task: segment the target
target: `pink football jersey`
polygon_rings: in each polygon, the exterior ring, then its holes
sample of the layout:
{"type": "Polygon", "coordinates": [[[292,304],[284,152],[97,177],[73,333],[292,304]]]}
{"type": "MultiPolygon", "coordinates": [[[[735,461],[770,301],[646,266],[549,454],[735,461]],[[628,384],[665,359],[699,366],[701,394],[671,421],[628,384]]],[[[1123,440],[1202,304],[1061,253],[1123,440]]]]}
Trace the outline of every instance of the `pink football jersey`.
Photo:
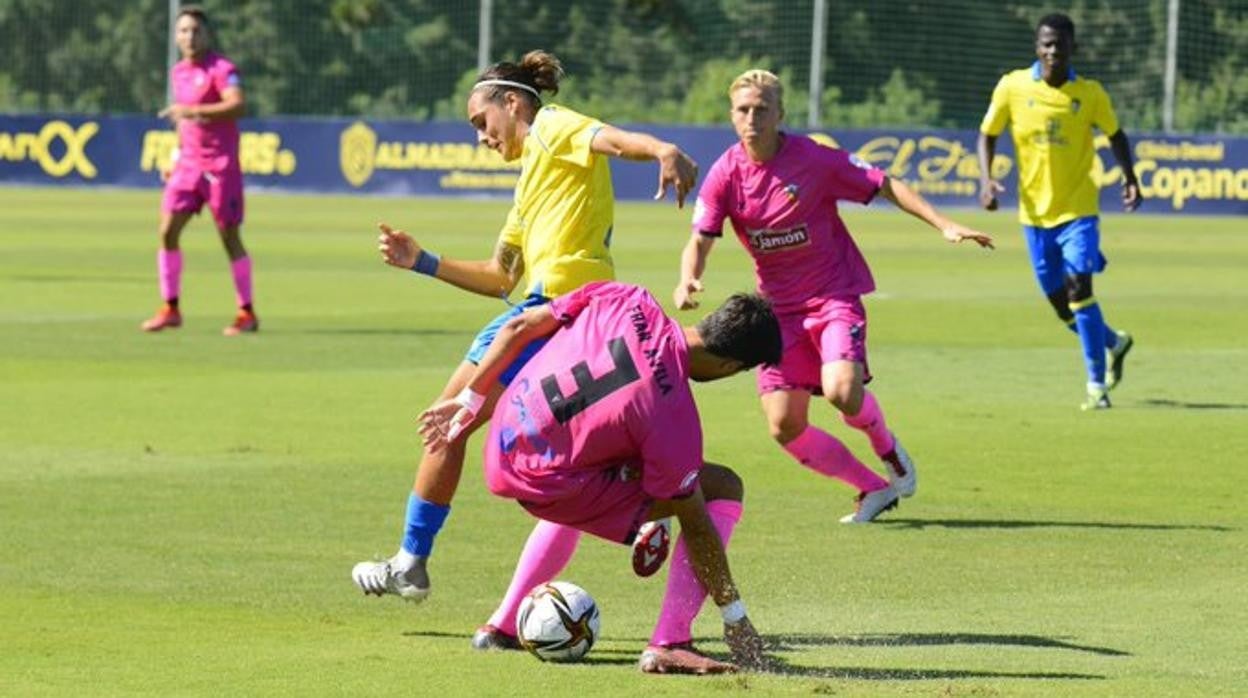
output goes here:
{"type": "MultiPolygon", "coordinates": [[[[170,72],[175,103],[185,105],[203,105],[221,102],[223,93],[230,88],[241,87],[241,79],[235,65],[219,54],[208,52],[199,62],[184,59],[175,64],[170,72]]],[[[223,170],[232,161],[237,162],[239,151],[239,132],[235,119],[199,123],[185,118],[179,123],[180,157],[204,169],[215,171],[223,170]]]]}
{"type": "Polygon", "coordinates": [[[805,136],[786,134],[778,153],[765,163],[752,162],[741,143],[731,146],[713,165],[700,189],[693,218],[693,230],[710,235],[722,235],[723,220],[730,219],[737,235],[754,259],[759,292],[771,300],[777,312],[800,311],[824,298],[862,295],[874,291],[874,281],[866,262],[839,216],[837,200],[869,203],[883,183],[886,175],[843,150],[821,146],[805,136]]]}
{"type": "MultiPolygon", "coordinates": [[[[641,462],[641,489],[654,499],[670,499],[693,493],[702,463],[702,435],[696,407],[688,382],[688,347],[681,327],[664,314],[659,304],[644,288],[612,282],[594,282],[554,300],[547,307],[563,325],[512,381],[497,403],[486,444],[486,483],[496,495],[535,503],[574,500],[585,471],[618,471],[621,464],[641,462]]],[[[594,516],[593,502],[586,502],[586,519],[594,516]]]]}

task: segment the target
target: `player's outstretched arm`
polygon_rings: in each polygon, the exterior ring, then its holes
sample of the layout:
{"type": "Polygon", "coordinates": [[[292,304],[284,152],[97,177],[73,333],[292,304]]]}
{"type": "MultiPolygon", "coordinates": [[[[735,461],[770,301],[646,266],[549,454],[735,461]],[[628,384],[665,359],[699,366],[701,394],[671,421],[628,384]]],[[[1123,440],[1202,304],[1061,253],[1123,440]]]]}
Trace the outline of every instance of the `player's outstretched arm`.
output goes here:
{"type": "Polygon", "coordinates": [[[663,198],[670,186],[675,191],[678,207],[683,207],[684,200],[697,182],[698,168],[695,161],[674,144],[663,141],[648,134],[629,131],[605,125],[594,137],[591,147],[594,152],[624,159],[644,161],[655,160],[660,166],[658,190],[654,196],[656,200],[663,198]]]}
{"type": "Polygon", "coordinates": [[[991,236],[964,226],[946,218],[919,194],[903,182],[886,176],[879,192],[902,210],[924,221],[941,232],[946,241],[958,243],[968,240],[972,240],[982,247],[993,249],[991,236]]]}
{"type": "Polygon", "coordinates": [[[724,615],[724,636],[736,664],[746,669],[760,669],[766,667],[762,641],[746,614],[730,570],[722,542],[706,510],[704,497],[700,488],[688,497],[663,502],[679,520],[692,568],[698,579],[724,615]]]}
{"type": "Polygon", "coordinates": [[[1123,188],[1122,197],[1124,211],[1131,212],[1138,208],[1142,200],[1142,196],[1134,168],[1128,139],[1124,131],[1120,130],[1110,136],[1111,148],[1115,158],[1123,172],[1123,188]]]}
{"type": "Polygon", "coordinates": [[[987,210],[995,210],[999,207],[997,196],[1004,191],[1004,186],[998,181],[992,178],[991,165],[995,155],[996,136],[981,132],[977,140],[977,157],[980,170],[980,189],[978,197],[981,205],[987,210]]]}
{"type": "Polygon", "coordinates": [[[705,270],[706,260],[715,242],[715,237],[702,234],[695,229],[681,254],[681,276],[673,294],[674,303],[679,310],[695,309],[699,304],[693,295],[704,290],[701,278],[705,270]]]}
{"type": "Polygon", "coordinates": [[[537,339],[551,335],[558,329],[559,323],[548,306],[543,305],[529,309],[504,323],[464,389],[456,398],[437,403],[421,414],[419,432],[430,450],[436,451],[455,439],[469,426],[480,412],[491,390],[497,383],[504,370],[515,360],[525,346],[537,339]]]}
{"type": "Polygon", "coordinates": [[[395,267],[428,275],[465,290],[492,297],[507,296],[517,284],[524,271],[522,256],[518,248],[500,243],[491,260],[472,261],[445,259],[424,249],[411,236],[400,230],[395,230],[385,223],[379,223],[378,249],[384,263],[395,267]]]}

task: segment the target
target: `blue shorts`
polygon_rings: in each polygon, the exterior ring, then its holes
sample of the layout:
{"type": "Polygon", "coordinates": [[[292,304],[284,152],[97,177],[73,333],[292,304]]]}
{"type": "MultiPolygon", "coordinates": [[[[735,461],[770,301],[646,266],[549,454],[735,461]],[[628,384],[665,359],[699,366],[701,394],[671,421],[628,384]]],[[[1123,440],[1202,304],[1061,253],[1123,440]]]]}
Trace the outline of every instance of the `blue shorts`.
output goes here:
{"type": "Polygon", "coordinates": [[[1099,249],[1099,216],[1086,216],[1049,228],[1022,226],[1036,277],[1044,293],[1050,295],[1064,288],[1066,276],[1099,273],[1106,267],[1107,261],[1099,249]]]}
{"type": "MultiPolygon", "coordinates": [[[[519,315],[529,308],[536,307],[549,303],[550,299],[544,296],[534,294],[526,297],[523,301],[510,307],[487,324],[477,335],[465,356],[465,360],[475,365],[479,365],[502,326],[509,320],[519,315]]],[[[529,343],[520,354],[504,371],[499,380],[505,386],[509,385],[516,375],[542,347],[548,341],[544,338],[529,343]]]]}

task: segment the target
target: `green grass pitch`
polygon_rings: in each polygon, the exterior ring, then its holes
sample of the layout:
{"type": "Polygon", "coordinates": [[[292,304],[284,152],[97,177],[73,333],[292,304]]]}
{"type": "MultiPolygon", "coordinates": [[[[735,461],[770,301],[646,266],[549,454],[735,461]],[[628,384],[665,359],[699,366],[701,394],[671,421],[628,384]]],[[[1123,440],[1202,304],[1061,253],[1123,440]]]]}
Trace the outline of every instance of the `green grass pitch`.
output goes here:
{"type": "MultiPolygon", "coordinates": [[[[873,389],[921,469],[919,494],[877,525],[849,528],[835,523],[851,506],[850,490],[804,471],[769,441],[750,375],[698,387],[708,458],[735,466],[747,483],[747,507],[729,554],[752,617],[783,669],[778,673],[705,679],[640,676],[634,665],[656,617],[664,577],[634,579],[625,549],[587,538],[564,577],[585,586],[600,602],[604,632],[585,663],[548,667],[521,653],[474,654],[467,640],[501,595],[532,522],[516,504],[491,497],[482,485],[477,444],[431,564],[435,593],[420,607],[360,596],[348,577],[353,562],[395,549],[418,447],[413,418],[436,394],[475,332],[502,304],[382,266],[375,251],[375,221],[402,226],[443,255],[480,258],[490,253],[506,202],[251,195],[244,235],[255,261],[259,336],[223,338],[234,300],[225,257],[207,220],[195,220],[185,234],[184,329],[152,337],[137,328],[158,303],[154,274],[158,192],[0,188],[0,694],[8,696],[117,695],[668,695],[785,694],[983,696],[1227,695],[1248,693],[1248,348],[1248,230],[1243,219],[1110,215],[1102,224],[1111,265],[1096,286],[1111,325],[1132,331],[1138,341],[1112,411],[1082,414],[1083,372],[1075,338],[1061,327],[1034,286],[1013,213],[955,215],[998,236],[996,253],[945,244],[936,233],[895,211],[847,212],[880,290],[868,300],[873,389]]],[[[648,286],[668,306],[690,213],[667,206],[621,204],[614,239],[619,278],[648,286]]],[[[704,307],[753,284],[746,254],[729,238],[711,256],[704,307]]],[[[868,444],[817,403],[813,418],[866,457],[868,444]]],[[[724,653],[715,614],[703,613],[694,631],[711,653],[724,653]]]]}

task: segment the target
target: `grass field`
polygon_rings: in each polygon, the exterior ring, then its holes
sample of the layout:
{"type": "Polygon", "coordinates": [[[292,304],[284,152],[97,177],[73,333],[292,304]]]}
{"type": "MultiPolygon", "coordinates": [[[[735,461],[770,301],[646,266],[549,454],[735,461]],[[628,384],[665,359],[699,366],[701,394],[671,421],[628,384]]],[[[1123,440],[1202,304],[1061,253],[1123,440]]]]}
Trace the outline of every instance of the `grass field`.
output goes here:
{"type": "MultiPolygon", "coordinates": [[[[522,653],[474,654],[467,639],[500,597],[532,520],[515,504],[490,497],[482,484],[476,446],[431,565],[435,594],[421,607],[359,596],[348,578],[353,562],[395,549],[418,445],[412,419],[437,392],[474,333],[501,305],[379,264],[372,223],[382,219],[406,228],[445,256],[487,255],[506,208],[498,202],[252,195],[244,233],[257,268],[258,337],[222,338],[234,302],[225,258],[207,220],[186,231],[185,328],[151,337],[136,329],[157,304],[154,271],[156,192],[0,189],[0,696],[115,695],[654,695],[726,694],[1168,696],[1248,695],[1248,518],[1242,498],[1248,486],[1248,236],[1244,219],[1109,216],[1102,227],[1111,264],[1097,292],[1113,325],[1132,331],[1138,342],[1112,411],[1082,414],[1083,372],[1075,338],[1059,326],[1033,284],[1012,213],[960,215],[999,238],[996,253],[945,245],[937,234],[896,213],[850,212],[849,222],[874,269],[880,291],[870,299],[873,388],[920,467],[920,493],[877,525],[849,528],[835,523],[851,506],[849,490],[802,470],[769,441],[750,375],[698,387],[708,458],[733,465],[747,481],[747,509],[729,552],[743,595],[782,669],[778,673],[706,679],[641,676],[634,665],[655,620],[664,577],[633,579],[625,549],[587,538],[565,576],[593,592],[604,614],[601,642],[579,666],[547,666],[522,653]]],[[[668,304],[688,213],[651,205],[623,205],[614,243],[620,279],[645,284],[668,304]]],[[[729,239],[710,258],[708,303],[753,283],[746,255],[729,239]]],[[[819,405],[814,418],[865,457],[867,442],[819,405]]],[[[710,652],[724,652],[715,615],[705,612],[694,629],[710,652]]]]}

